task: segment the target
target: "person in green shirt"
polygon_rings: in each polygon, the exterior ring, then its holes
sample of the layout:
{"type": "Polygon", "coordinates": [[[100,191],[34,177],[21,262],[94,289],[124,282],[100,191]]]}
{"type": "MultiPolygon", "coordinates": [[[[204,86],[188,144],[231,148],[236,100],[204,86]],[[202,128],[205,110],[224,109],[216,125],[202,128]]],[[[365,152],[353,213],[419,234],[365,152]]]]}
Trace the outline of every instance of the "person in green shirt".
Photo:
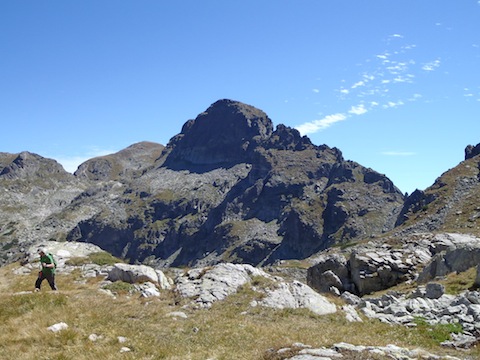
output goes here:
{"type": "Polygon", "coordinates": [[[55,282],[55,271],[56,267],[54,259],[52,254],[48,253],[45,248],[39,248],[38,251],[42,268],[38,275],[38,277],[35,283],[35,291],[40,291],[41,284],[45,278],[48,282],[52,290],[57,290],[55,282]]]}

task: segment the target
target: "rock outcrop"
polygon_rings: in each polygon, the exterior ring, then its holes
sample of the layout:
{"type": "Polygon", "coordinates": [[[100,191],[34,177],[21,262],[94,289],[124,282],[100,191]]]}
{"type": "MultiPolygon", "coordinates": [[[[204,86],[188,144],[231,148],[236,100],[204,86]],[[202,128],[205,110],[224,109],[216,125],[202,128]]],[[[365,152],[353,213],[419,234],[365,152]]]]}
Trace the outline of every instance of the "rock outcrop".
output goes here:
{"type": "Polygon", "coordinates": [[[456,296],[444,294],[444,288],[440,284],[430,283],[424,287],[420,287],[411,294],[404,294],[392,292],[377,298],[364,298],[357,306],[366,317],[378,319],[383,322],[407,326],[418,326],[418,322],[421,321],[433,326],[440,324],[458,324],[458,330],[451,340],[446,341],[443,345],[462,348],[467,348],[478,342],[480,338],[480,292],[474,291],[466,291],[456,296]]]}
{"type": "MultiPolygon", "coordinates": [[[[217,101],[195,119],[187,121],[180,132],[165,146],[148,142],[135,144],[117,153],[92,159],[81,165],[74,175],[68,173],[56,162],[28,152],[13,154],[0,153],[0,185],[3,191],[0,201],[0,263],[10,262],[20,258],[31,244],[40,241],[75,241],[93,243],[118,257],[154,266],[204,266],[225,262],[270,265],[286,259],[305,259],[334,246],[348,246],[371,239],[386,243],[385,233],[398,240],[416,233],[449,230],[480,235],[479,180],[479,167],[475,147],[467,147],[465,161],[445,173],[428,190],[415,192],[405,200],[403,195],[386,176],[352,161],[345,160],[340,150],[326,145],[317,146],[296,130],[280,124],[274,128],[272,120],[262,111],[250,105],[226,99],[217,101]]],[[[349,274],[350,283],[340,276],[338,280],[326,273],[329,281],[348,290],[354,285],[361,294],[375,291],[377,278],[383,286],[410,279],[411,267],[391,248],[384,255],[391,259],[378,267],[360,248],[358,255],[348,255],[347,260],[360,270],[349,274]]]]}
{"type": "MultiPolygon", "coordinates": [[[[153,167],[140,176],[133,179],[115,201],[111,201],[93,216],[79,223],[66,237],[70,240],[92,242],[120,257],[141,261],[147,259],[158,266],[199,266],[210,265],[223,261],[253,264],[270,264],[281,259],[304,258],[338,243],[348,242],[379,234],[392,229],[404,197],[387,177],[351,161],[345,161],[338,149],[314,145],[296,130],[280,125],[274,130],[272,122],[264,112],[251,106],[230,100],[220,100],[212,105],[195,119],[187,122],[180,133],[171,140],[153,167]]],[[[99,190],[92,198],[107,197],[103,190],[99,190]]]]}
{"type": "Polygon", "coordinates": [[[465,160],[467,160],[476,156],[480,154],[480,144],[475,145],[477,146],[469,145],[465,148],[465,160]]]}
{"type": "Polygon", "coordinates": [[[374,241],[343,252],[337,252],[331,251],[314,258],[315,265],[308,269],[307,278],[307,283],[320,292],[331,292],[339,294],[346,291],[362,296],[373,292],[387,289],[403,282],[416,280],[421,283],[430,281],[440,276],[444,276],[453,272],[462,272],[478,264],[480,260],[480,239],[469,235],[443,233],[438,235],[428,234],[417,234],[398,243],[388,244],[374,241]]]}
{"type": "Polygon", "coordinates": [[[325,360],[348,359],[384,359],[407,360],[427,359],[446,360],[460,360],[460,358],[447,355],[436,355],[422,349],[409,349],[391,344],[384,346],[353,345],[348,343],[343,342],[334,344],[332,347],[328,348],[325,347],[317,348],[297,342],[290,347],[285,347],[278,350],[271,350],[267,352],[270,357],[272,353],[285,360],[325,360]],[[294,353],[296,355],[284,357],[281,355],[294,353]]]}
{"type": "Polygon", "coordinates": [[[206,308],[211,307],[214,302],[223,300],[228,296],[236,293],[241,286],[249,284],[262,295],[257,299],[252,300],[251,306],[262,306],[280,309],[289,308],[295,309],[300,308],[306,308],[319,315],[324,315],[336,312],[336,306],[306,285],[298,281],[286,282],[281,278],[272,276],[260,269],[252,267],[251,265],[226,263],[217,265],[210,268],[199,268],[193,269],[181,275],[175,279],[176,291],[180,297],[191,299],[194,307],[206,308]]]}
{"type": "Polygon", "coordinates": [[[132,145],[114,154],[98,157],[88,160],[80,165],[74,174],[77,178],[98,181],[104,181],[115,180],[124,182],[140,176],[146,171],[154,166],[155,162],[160,156],[165,146],[160,144],[149,142],[141,142],[132,145]]]}

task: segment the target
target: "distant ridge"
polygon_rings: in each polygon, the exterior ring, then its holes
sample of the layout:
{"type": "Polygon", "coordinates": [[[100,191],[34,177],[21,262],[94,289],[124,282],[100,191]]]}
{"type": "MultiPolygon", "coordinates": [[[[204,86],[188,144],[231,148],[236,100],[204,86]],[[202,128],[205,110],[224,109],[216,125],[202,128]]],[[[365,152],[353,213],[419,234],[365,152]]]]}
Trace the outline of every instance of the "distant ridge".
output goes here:
{"type": "Polygon", "coordinates": [[[276,127],[264,112],[252,106],[236,101],[224,99],[214,103],[194,119],[187,121],[178,135],[174,136],[166,146],[150,142],[138,143],[114,154],[91,159],[80,165],[74,175],[68,173],[56,162],[28,152],[17,154],[0,153],[0,184],[5,191],[0,200],[0,251],[2,262],[12,261],[20,256],[25,245],[43,240],[73,240],[93,243],[115,255],[133,262],[144,262],[158,266],[208,265],[226,261],[259,265],[269,264],[286,259],[304,259],[333,246],[349,246],[369,239],[415,232],[453,229],[462,232],[478,232],[477,217],[479,166],[478,147],[469,146],[466,150],[466,160],[444,174],[425,192],[418,191],[406,198],[386,176],[352,161],[345,160],[340,150],[323,145],[317,146],[296,130],[281,124],[276,127]]]}

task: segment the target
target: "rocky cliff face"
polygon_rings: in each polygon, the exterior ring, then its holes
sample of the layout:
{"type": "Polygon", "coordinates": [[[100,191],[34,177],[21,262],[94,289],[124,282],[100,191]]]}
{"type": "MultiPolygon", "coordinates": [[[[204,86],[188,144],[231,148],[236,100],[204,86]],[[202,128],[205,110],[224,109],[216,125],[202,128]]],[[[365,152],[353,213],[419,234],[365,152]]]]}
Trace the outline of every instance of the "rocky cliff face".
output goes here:
{"type": "MultiPolygon", "coordinates": [[[[302,137],[297,130],[281,125],[274,128],[272,122],[264,112],[251,106],[230,100],[219,100],[194,120],[189,120],[165,147],[152,143],[139,143],[112,155],[92,159],[81,165],[74,175],[68,174],[55,162],[33,154],[0,154],[0,180],[6,196],[1,197],[0,218],[0,249],[5,261],[13,258],[23,242],[54,239],[91,242],[116,255],[135,261],[143,261],[161,266],[178,265],[207,265],[225,261],[257,265],[271,263],[283,259],[302,259],[335,245],[344,245],[379,236],[399,225],[401,230],[413,227],[410,218],[444,196],[438,192],[412,195],[405,204],[403,195],[387,177],[352,161],[345,160],[339,149],[313,145],[307,137],[302,137]]],[[[457,186],[456,198],[461,200],[466,190],[465,181],[474,187],[474,178],[468,177],[457,186]]],[[[478,164],[467,164],[474,177],[478,175],[478,164]]],[[[434,213],[431,219],[441,219],[434,213]]]]}
{"type": "Polygon", "coordinates": [[[465,149],[465,160],[455,167],[447,171],[437,178],[434,184],[424,191],[415,191],[406,200],[397,223],[398,227],[396,230],[401,234],[416,232],[437,231],[445,230],[478,235],[480,231],[480,224],[478,220],[480,216],[480,159],[478,151],[480,144],[474,147],[470,145],[465,149]]]}
{"type": "Polygon", "coordinates": [[[238,163],[248,162],[253,149],[261,142],[269,138],[273,131],[273,124],[264,112],[251,106],[230,100],[219,100],[211,106],[194,120],[187,121],[183,127],[181,133],[171,139],[167,147],[168,155],[164,164],[172,169],[203,170],[221,166],[230,167],[238,163]]]}
{"type": "Polygon", "coordinates": [[[403,201],[403,196],[388,178],[356,163],[344,160],[338,149],[314,145],[295,130],[281,125],[274,130],[272,122],[265,113],[251,106],[229,100],[219,100],[195,119],[187,122],[179,135],[175,136],[166,147],[155,166],[130,182],[122,195],[89,219],[79,223],[66,237],[71,240],[92,242],[118,255],[134,260],[150,260],[162,265],[209,264],[225,261],[243,262],[255,265],[269,263],[280,259],[303,258],[335,244],[345,243],[380,234],[392,228],[403,201]]]}

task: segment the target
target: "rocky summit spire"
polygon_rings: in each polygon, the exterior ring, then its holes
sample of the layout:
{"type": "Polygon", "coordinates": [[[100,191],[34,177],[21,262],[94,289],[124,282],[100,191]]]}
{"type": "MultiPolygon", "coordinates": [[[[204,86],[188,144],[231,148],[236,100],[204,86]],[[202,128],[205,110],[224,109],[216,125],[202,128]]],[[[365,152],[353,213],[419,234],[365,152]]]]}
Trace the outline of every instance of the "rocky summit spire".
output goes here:
{"type": "Polygon", "coordinates": [[[214,103],[204,112],[198,115],[195,120],[190,120],[184,124],[181,133],[173,138],[168,145],[170,152],[165,164],[169,166],[176,164],[204,166],[223,166],[246,161],[250,150],[259,143],[269,138],[273,131],[273,123],[264,112],[254,107],[240,102],[224,99],[214,103]]]}

